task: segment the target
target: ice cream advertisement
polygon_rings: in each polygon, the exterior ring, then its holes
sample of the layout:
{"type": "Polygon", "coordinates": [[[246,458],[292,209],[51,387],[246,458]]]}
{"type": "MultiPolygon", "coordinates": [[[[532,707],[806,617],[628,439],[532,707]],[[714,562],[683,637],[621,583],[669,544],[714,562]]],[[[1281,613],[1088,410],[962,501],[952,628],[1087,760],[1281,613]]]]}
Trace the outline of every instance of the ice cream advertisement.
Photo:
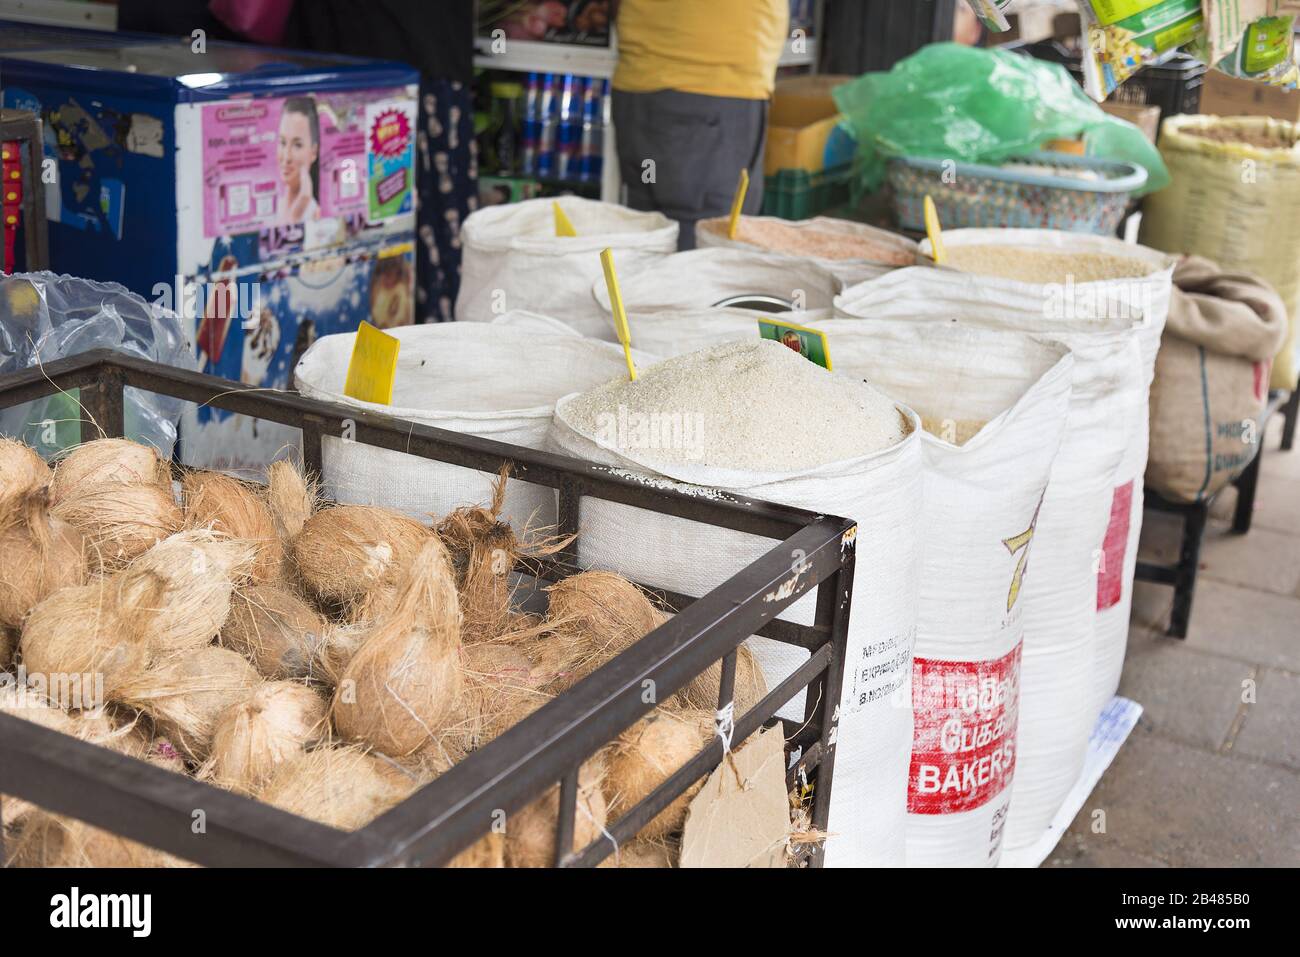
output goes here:
{"type": "Polygon", "coordinates": [[[389,101],[369,104],[366,109],[369,217],[372,224],[410,211],[413,207],[413,181],[415,106],[409,99],[394,99],[389,101]]]}

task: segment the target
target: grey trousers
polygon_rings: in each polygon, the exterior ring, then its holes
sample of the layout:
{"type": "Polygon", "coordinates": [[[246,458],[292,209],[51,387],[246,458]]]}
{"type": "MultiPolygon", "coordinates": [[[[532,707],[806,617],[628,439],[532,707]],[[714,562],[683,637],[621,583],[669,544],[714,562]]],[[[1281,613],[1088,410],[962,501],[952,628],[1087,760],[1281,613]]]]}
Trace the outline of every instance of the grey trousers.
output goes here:
{"type": "Polygon", "coordinates": [[[679,249],[694,249],[697,220],[728,214],[742,167],[748,169],[750,181],[742,211],[755,215],[761,210],[763,187],[763,161],[768,113],[768,101],[698,95],[670,90],[642,93],[614,91],[612,107],[620,171],[627,190],[627,203],[632,209],[659,211],[680,224],[679,249]]]}

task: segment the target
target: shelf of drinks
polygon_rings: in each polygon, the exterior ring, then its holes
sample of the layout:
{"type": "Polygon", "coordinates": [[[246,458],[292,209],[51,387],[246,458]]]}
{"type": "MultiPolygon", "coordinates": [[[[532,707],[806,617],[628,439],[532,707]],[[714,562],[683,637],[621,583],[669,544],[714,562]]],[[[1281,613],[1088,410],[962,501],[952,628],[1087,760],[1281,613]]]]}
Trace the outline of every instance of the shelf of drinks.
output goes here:
{"type": "MultiPolygon", "coordinates": [[[[492,52],[493,39],[479,36],[476,40],[475,67],[521,72],[564,73],[590,77],[611,78],[617,62],[616,46],[599,46],[537,41],[504,40],[504,50],[492,52]]],[[[814,66],[817,60],[818,42],[816,38],[799,36],[788,40],[777,66],[814,66]]]]}

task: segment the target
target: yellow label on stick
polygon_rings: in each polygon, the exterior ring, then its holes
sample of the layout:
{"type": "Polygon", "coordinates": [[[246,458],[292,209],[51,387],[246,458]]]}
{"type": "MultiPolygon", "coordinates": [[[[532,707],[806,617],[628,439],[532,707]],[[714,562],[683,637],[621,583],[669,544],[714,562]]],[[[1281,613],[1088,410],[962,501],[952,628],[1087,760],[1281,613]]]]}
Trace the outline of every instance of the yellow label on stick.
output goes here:
{"type": "Polygon", "coordinates": [[[936,264],[941,265],[947,260],[943,244],[941,227],[935,204],[931,196],[927,194],[924,199],[924,217],[927,234],[931,244],[932,258],[936,264]]]}
{"type": "Polygon", "coordinates": [[[558,237],[576,237],[577,233],[575,228],[558,202],[553,200],[553,210],[555,229],[555,235],[558,237]]]}
{"type": "Polygon", "coordinates": [[[833,372],[826,332],[776,318],[759,318],[758,323],[760,337],[776,341],[797,352],[821,367],[833,372]]]}
{"type": "Polygon", "coordinates": [[[362,321],[358,329],[347,371],[344,390],[346,395],[359,400],[381,404],[391,404],[400,340],[381,331],[366,321],[362,321]]]}
{"type": "Polygon", "coordinates": [[[612,250],[607,248],[601,252],[600,256],[608,291],[617,334],[624,351],[630,379],[636,382],[637,374],[630,350],[630,330],[619,288],[612,255],[612,250]]]}
{"type": "Polygon", "coordinates": [[[740,214],[747,191],[749,180],[747,169],[742,169],[736,191],[731,208],[728,229],[728,238],[734,239],[736,235],[740,214]]]}

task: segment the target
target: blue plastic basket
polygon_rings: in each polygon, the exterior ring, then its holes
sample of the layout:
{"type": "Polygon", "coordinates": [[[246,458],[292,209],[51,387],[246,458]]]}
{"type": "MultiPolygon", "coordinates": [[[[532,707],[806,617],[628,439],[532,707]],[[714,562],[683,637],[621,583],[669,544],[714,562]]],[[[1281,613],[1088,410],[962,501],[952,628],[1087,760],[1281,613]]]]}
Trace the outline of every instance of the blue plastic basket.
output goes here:
{"type": "Polygon", "coordinates": [[[1009,160],[1002,166],[956,163],[946,160],[904,156],[891,159],[888,168],[888,181],[899,226],[908,230],[924,231],[923,198],[931,194],[944,228],[983,227],[1046,228],[1111,236],[1122,220],[1132,193],[1145,184],[1148,172],[1137,164],[1054,152],[1039,152],[1009,160]],[[1062,172],[1059,176],[1015,167],[1029,164],[1054,167],[1062,172]],[[1097,179],[1081,179],[1068,171],[1092,171],[1097,179]]]}

